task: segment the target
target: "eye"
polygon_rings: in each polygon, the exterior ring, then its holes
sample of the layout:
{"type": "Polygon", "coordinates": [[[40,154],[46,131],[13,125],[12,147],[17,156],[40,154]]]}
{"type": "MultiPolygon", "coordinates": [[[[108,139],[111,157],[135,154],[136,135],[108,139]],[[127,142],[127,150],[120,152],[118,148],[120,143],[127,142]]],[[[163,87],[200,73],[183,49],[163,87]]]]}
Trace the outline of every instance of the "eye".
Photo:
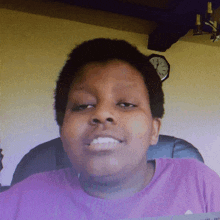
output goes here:
{"type": "Polygon", "coordinates": [[[72,111],[80,111],[91,108],[94,106],[90,104],[86,105],[88,104],[86,104],[82,105],[74,106],[72,109],[72,111]]]}
{"type": "Polygon", "coordinates": [[[123,103],[119,103],[120,106],[124,108],[129,108],[136,107],[138,106],[130,103],[124,102],[123,103]]]}

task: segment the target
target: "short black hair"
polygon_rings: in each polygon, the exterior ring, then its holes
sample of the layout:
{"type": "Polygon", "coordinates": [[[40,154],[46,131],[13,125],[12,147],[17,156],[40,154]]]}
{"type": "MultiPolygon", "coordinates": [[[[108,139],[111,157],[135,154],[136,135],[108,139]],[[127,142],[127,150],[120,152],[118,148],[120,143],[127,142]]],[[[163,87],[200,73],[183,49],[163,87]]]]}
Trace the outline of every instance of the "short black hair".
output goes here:
{"type": "Polygon", "coordinates": [[[65,64],[61,71],[56,84],[55,95],[55,102],[56,120],[59,126],[62,126],[66,108],[68,99],[68,96],[72,83],[76,80],[81,69],[90,63],[103,63],[108,62],[114,60],[119,60],[124,61],[128,63],[135,68],[140,72],[143,78],[148,91],[149,98],[151,111],[153,118],[162,118],[164,113],[164,94],[162,88],[162,83],[156,71],[153,66],[149,61],[149,57],[145,55],[138,51],[136,47],[125,41],[116,39],[97,38],[92,40],[86,41],[76,47],[69,55],[68,59],[65,64]]]}

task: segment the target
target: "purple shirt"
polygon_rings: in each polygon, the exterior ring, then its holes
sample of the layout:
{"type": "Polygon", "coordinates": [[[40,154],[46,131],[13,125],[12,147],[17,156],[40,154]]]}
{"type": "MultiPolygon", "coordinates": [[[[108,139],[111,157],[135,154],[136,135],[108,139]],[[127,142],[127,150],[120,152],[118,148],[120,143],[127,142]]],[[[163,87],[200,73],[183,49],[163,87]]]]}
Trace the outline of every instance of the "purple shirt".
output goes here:
{"type": "Polygon", "coordinates": [[[46,220],[57,219],[68,220],[72,219],[81,220],[116,219],[150,217],[163,216],[183,215],[188,211],[195,213],[220,212],[220,177],[212,170],[202,163],[194,159],[156,159],[156,170],[154,176],[149,184],[141,191],[128,198],[113,200],[100,199],[91,196],[84,192],[81,187],[77,177],[72,177],[70,168],[42,173],[33,175],[19,183],[15,184],[12,188],[4,192],[0,193],[0,219],[9,220],[15,219],[22,220],[38,220],[42,219],[46,220]]]}

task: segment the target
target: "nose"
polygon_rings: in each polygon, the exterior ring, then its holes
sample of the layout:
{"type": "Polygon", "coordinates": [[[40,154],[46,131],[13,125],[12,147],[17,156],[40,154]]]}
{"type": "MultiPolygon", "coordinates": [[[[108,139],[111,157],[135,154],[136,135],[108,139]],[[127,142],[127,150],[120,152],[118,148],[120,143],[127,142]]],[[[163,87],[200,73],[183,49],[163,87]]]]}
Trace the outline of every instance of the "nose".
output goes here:
{"type": "Polygon", "coordinates": [[[92,120],[92,124],[98,124],[101,123],[99,124],[103,123],[104,124],[106,122],[112,122],[110,123],[114,122],[113,118],[111,117],[107,118],[103,120],[101,120],[98,118],[93,118],[92,120]]]}
{"type": "Polygon", "coordinates": [[[114,112],[112,108],[106,105],[102,105],[104,106],[98,106],[95,110],[91,117],[90,122],[92,125],[103,124],[110,124],[108,123],[115,124],[116,122],[116,117],[114,112]]]}

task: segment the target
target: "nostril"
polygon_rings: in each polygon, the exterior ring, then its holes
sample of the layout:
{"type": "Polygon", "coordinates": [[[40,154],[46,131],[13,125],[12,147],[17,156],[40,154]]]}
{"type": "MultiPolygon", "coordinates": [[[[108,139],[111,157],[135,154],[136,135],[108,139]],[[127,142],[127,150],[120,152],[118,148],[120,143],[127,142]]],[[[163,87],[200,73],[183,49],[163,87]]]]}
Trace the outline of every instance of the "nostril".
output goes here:
{"type": "Polygon", "coordinates": [[[112,122],[113,122],[113,119],[112,118],[108,118],[107,121],[112,122]]]}
{"type": "MultiPolygon", "coordinates": [[[[92,119],[92,122],[95,123],[101,123],[101,120],[100,120],[96,118],[92,119]]],[[[115,121],[111,118],[107,118],[106,121],[111,122],[115,121]]]]}
{"type": "Polygon", "coordinates": [[[94,124],[95,123],[98,123],[100,121],[97,119],[93,119],[94,124]]]}

